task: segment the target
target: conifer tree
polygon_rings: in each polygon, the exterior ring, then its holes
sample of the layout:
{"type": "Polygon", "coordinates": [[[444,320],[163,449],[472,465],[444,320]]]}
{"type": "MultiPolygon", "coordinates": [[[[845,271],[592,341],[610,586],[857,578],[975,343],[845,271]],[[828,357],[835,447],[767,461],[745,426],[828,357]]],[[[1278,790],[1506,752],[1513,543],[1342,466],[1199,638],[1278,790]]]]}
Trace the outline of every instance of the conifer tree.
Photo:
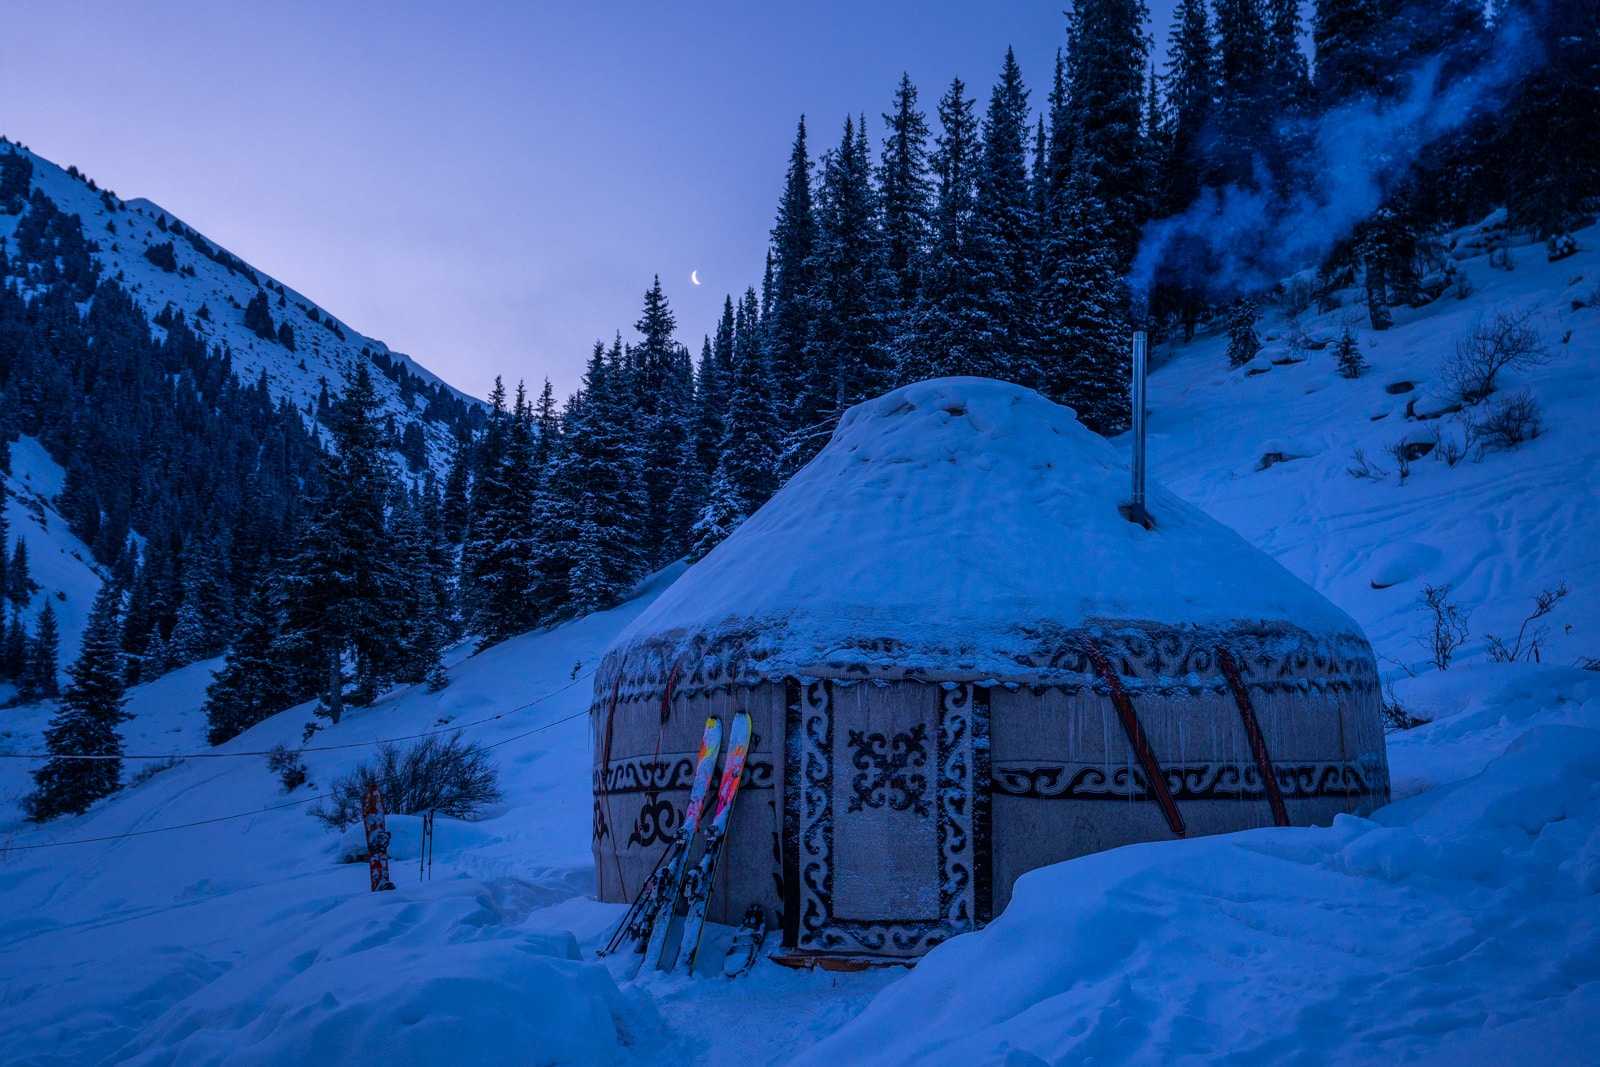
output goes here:
{"type": "Polygon", "coordinates": [[[207,689],[207,697],[203,709],[208,725],[207,740],[216,746],[293,704],[299,696],[280,658],[279,632],[282,624],[282,607],[277,593],[270,583],[262,582],[246,597],[222,666],[207,689]]]}
{"type": "Polygon", "coordinates": [[[1261,188],[1262,165],[1273,162],[1274,117],[1271,72],[1271,44],[1262,0],[1217,0],[1216,9],[1218,98],[1215,129],[1206,175],[1207,184],[1261,188]]]}
{"type": "Polygon", "coordinates": [[[121,757],[123,744],[117,727],[130,717],[124,710],[125,688],[118,615],[121,593],[107,583],[97,595],[84,632],[81,653],[72,670],[72,680],[63,695],[61,708],[44,732],[45,747],[54,757],[33,773],[37,788],[23,801],[30,818],[41,822],[62,814],[82,814],[92,803],[120,789],[121,759],[73,759],[74,755],[121,757]]]}
{"type": "Polygon", "coordinates": [[[1178,0],[1166,48],[1166,117],[1168,121],[1168,150],[1160,188],[1159,212],[1173,215],[1190,205],[1200,190],[1200,175],[1205,135],[1216,93],[1216,53],[1211,42],[1211,19],[1204,0],[1178,0]]]}
{"type": "Polygon", "coordinates": [[[780,430],[773,398],[772,376],[763,347],[764,336],[759,324],[759,305],[754,289],[747,290],[736,316],[726,427],[717,464],[705,503],[692,531],[691,561],[700,559],[760,507],[777,488],[780,430]]]}
{"type": "Polygon", "coordinates": [[[932,227],[933,189],[928,167],[928,140],[930,133],[925,115],[917,107],[917,90],[905,73],[894,95],[893,110],[883,116],[888,128],[878,170],[878,186],[882,212],[884,266],[890,275],[893,289],[889,311],[889,333],[896,348],[896,365],[905,360],[897,351],[905,343],[920,292],[932,227]]]}
{"type": "Polygon", "coordinates": [[[1045,394],[1073,408],[1085,426],[1108,436],[1125,430],[1129,418],[1126,295],[1115,261],[1115,246],[1106,232],[1109,217],[1094,192],[1094,182],[1087,167],[1074,166],[1067,187],[1060,193],[1046,250],[1052,270],[1040,292],[1040,308],[1050,322],[1049,340],[1053,347],[1046,369],[1045,394]]]}
{"type": "Polygon", "coordinates": [[[864,125],[848,117],[840,144],[822,157],[822,175],[816,207],[817,232],[812,273],[815,284],[812,327],[807,341],[806,374],[797,403],[801,433],[807,435],[795,451],[794,460],[803,465],[820,446],[819,437],[846,406],[887,390],[893,378],[884,320],[892,293],[884,258],[877,193],[872,184],[870,154],[864,125]]]}
{"type": "Polygon", "coordinates": [[[643,340],[630,351],[637,368],[633,384],[637,401],[634,414],[639,426],[645,512],[641,517],[647,566],[657,568],[687,549],[684,540],[691,517],[678,511],[681,502],[675,496],[681,477],[681,465],[688,440],[693,396],[692,374],[686,352],[674,339],[675,321],[657,276],[646,294],[643,312],[635,327],[643,340]]]}
{"type": "MultiPolygon", "coordinates": [[[[807,348],[813,316],[812,300],[814,287],[812,268],[816,237],[816,223],[812,198],[812,172],[807,146],[805,121],[802,115],[793,144],[785,184],[771,238],[770,280],[762,295],[771,304],[762,321],[767,334],[766,347],[776,381],[785,396],[790,396],[807,377],[807,348]]],[[[786,403],[781,414],[785,430],[801,428],[804,416],[786,403]]]]}
{"type": "Polygon", "coordinates": [[[1013,381],[1030,386],[1038,384],[1033,314],[1029,303],[1036,288],[1035,229],[1027,164],[1028,94],[1013,52],[1008,48],[999,81],[993,89],[982,127],[982,146],[975,172],[972,223],[967,264],[973,272],[969,343],[964,372],[1013,381]]]}
{"type": "Polygon", "coordinates": [[[897,378],[903,382],[976,371],[973,356],[975,330],[971,322],[976,301],[971,263],[974,222],[974,187],[979,155],[978,133],[974,101],[965,95],[965,85],[956,78],[937,104],[941,130],[930,160],[937,184],[933,242],[914,325],[914,343],[901,350],[902,365],[897,378]]]}
{"type": "Polygon", "coordinates": [[[620,343],[608,352],[597,342],[585,375],[582,390],[571,399],[565,412],[562,456],[557,477],[564,497],[563,506],[573,525],[567,566],[567,609],[578,612],[613,607],[647,571],[643,522],[646,506],[640,449],[633,427],[626,367],[620,343]]]}
{"type": "Polygon", "coordinates": [[[21,685],[25,677],[28,665],[28,634],[19,609],[13,606],[5,630],[3,648],[0,648],[0,663],[3,667],[5,677],[21,685]]]}
{"type": "Polygon", "coordinates": [[[362,360],[329,414],[336,452],[326,457],[322,496],[308,503],[296,555],[283,578],[288,601],[287,624],[298,644],[320,668],[325,706],[318,711],[338,723],[344,704],[343,664],[347,653],[355,664],[355,689],[351,699],[361,705],[374,699],[394,660],[401,610],[392,542],[385,521],[393,480],[376,396],[367,363],[362,360]]]}
{"type": "Polygon", "coordinates": [[[1380,88],[1379,32],[1385,0],[1316,0],[1311,30],[1315,53],[1315,88],[1324,106],[1334,106],[1360,95],[1376,95],[1380,88]]]}
{"type": "Polygon", "coordinates": [[[31,600],[34,589],[34,584],[30,576],[26,540],[19,536],[16,541],[9,564],[6,569],[6,595],[15,605],[26,606],[31,600]]]}
{"type": "Polygon", "coordinates": [[[1261,341],[1256,329],[1258,310],[1256,302],[1249,298],[1243,298],[1235,302],[1228,316],[1228,326],[1229,338],[1227,351],[1230,368],[1239,368],[1253,360],[1261,349],[1261,341]]]}
{"type": "Polygon", "coordinates": [[[59,633],[56,613],[51,603],[46,601],[36,620],[34,633],[28,642],[27,664],[21,689],[25,700],[33,701],[52,698],[59,695],[58,667],[59,655],[59,633]]]}
{"type": "Polygon", "coordinates": [[[258,290],[248,303],[245,310],[244,321],[245,328],[250,330],[263,340],[274,341],[278,340],[278,334],[270,312],[266,291],[258,290]]]}
{"type": "MultiPolygon", "coordinates": [[[[534,464],[535,426],[523,385],[519,383],[510,416],[497,413],[484,449],[487,459],[473,493],[471,535],[464,549],[464,570],[470,590],[471,626],[481,637],[480,650],[535,627],[539,617],[532,600],[537,553],[531,510],[538,477],[534,464]]],[[[419,531],[406,531],[414,543],[400,549],[418,565],[426,567],[426,547],[419,531]]]]}
{"type": "Polygon", "coordinates": [[[1139,226],[1149,214],[1149,193],[1141,132],[1148,43],[1144,28],[1149,14],[1143,0],[1077,0],[1070,15],[1070,49],[1068,59],[1068,89],[1076,135],[1073,158],[1091,180],[1088,191],[1108,211],[1105,236],[1111,241],[1118,273],[1125,273],[1131,265],[1138,245],[1139,226]]]}

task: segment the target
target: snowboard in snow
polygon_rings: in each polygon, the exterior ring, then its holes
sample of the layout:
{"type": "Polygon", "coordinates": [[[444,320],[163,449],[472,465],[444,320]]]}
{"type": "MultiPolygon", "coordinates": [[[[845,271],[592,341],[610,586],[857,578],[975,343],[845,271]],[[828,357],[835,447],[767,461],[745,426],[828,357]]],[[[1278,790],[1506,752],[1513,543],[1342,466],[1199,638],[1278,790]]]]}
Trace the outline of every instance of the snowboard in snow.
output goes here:
{"type": "Polygon", "coordinates": [[[751,734],[751,718],[747,712],[735,714],[730,732],[730,747],[719,787],[717,806],[706,832],[704,849],[699,862],[686,880],[683,892],[688,907],[676,964],[668,968],[692,972],[720,856],[723,849],[729,817],[741,782],[751,734]]]}
{"type": "Polygon", "coordinates": [[[371,891],[394,890],[395,886],[390,878],[388,850],[390,835],[386,828],[385,812],[380,787],[374,782],[363,795],[362,808],[363,824],[366,836],[371,891]]]}
{"type": "Polygon", "coordinates": [[[626,943],[636,952],[643,952],[651,939],[661,910],[669,902],[675,910],[690,846],[703,812],[721,743],[722,725],[718,719],[707,718],[692,785],[683,821],[657,867],[645,884],[601,955],[617,951],[626,943]]]}

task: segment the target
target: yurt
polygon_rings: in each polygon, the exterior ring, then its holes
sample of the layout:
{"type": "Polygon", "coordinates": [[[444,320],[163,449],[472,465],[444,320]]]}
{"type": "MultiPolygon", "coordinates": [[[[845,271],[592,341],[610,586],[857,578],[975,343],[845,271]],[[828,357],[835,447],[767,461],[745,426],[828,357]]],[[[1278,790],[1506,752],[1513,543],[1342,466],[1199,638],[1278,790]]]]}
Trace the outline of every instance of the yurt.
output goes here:
{"type": "Polygon", "coordinates": [[[1364,814],[1388,801],[1389,783],[1374,656],[1357,623],[1232,531],[1156,485],[1148,493],[1149,527],[1128,521],[1129,467],[1113,446],[1080,425],[1071,411],[1017,385],[953,377],[908,386],[848,410],[826,447],[758,512],[657,598],[608,650],[594,682],[595,865],[601,900],[631,902],[681,823],[704,720],[749,711],[755,735],[710,905],[709,919],[736,924],[753,902],[763,904],[788,956],[914,958],[948,937],[981,926],[1006,905],[1018,877],[1037,867],[1120,845],[1276,825],[1328,824],[1340,812],[1364,814]]]}

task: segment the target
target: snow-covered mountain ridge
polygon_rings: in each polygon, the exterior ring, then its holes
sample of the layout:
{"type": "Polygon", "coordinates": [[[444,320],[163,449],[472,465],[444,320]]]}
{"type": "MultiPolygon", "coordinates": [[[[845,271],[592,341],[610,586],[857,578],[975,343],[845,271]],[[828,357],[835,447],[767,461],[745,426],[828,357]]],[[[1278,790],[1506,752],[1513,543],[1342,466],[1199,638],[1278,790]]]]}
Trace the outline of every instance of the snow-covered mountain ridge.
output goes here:
{"type": "MultiPolygon", "coordinates": [[[[480,401],[454,388],[410,357],[346,325],[315,300],[242,260],[184,223],[177,215],[148,199],[121,200],[113,193],[15,143],[4,142],[0,151],[20,155],[31,163],[31,186],[52,200],[62,213],[79,215],[104,276],[119,278],[152,320],[165,308],[180,311],[208,344],[225,346],[232,354],[232,368],[245,383],[264,375],[273,397],[289,399],[303,411],[316,404],[324,385],[336,392],[358,360],[369,360],[375,368],[374,380],[385,407],[397,419],[397,431],[412,421],[422,427],[431,461],[439,468],[449,453],[445,411],[429,412],[430,399],[417,395],[417,386],[437,393],[443,406],[482,406],[480,401]],[[246,310],[256,293],[264,293],[275,327],[287,323],[293,331],[294,347],[259,336],[246,322],[246,310]]],[[[0,240],[11,239],[19,218],[0,211],[0,240]]]]}
{"type": "MultiPolygon", "coordinates": [[[[1396,801],[1371,819],[1136,846],[1033,872],[992,927],[941,946],[910,972],[798,973],[762,962],[748,978],[628,976],[626,961],[593,958],[621,909],[592,900],[590,674],[607,647],[677,575],[669,570],[622,607],[454,661],[446,690],[399,690],[317,736],[317,745],[356,745],[461,723],[499,759],[506,798],[479,823],[441,821],[431,881],[407,848],[395,860],[396,893],[367,893],[365,866],[340,862],[340,841],[303,815],[304,804],[372,751],[361,747],[307,752],[312,784],[285,795],[259,755],[188,759],[128,788],[83,816],[36,828],[21,822],[14,801],[27,785],[25,760],[0,760],[0,986],[0,1045],[14,1063],[784,1063],[800,1055],[815,1063],[1427,1063],[1584,1062],[1600,1039],[1600,678],[1575,664],[1600,653],[1600,427],[1599,229],[1589,228],[1575,256],[1549,263],[1542,247],[1514,246],[1512,271],[1492,267],[1475,234],[1457,235],[1466,285],[1372,333],[1354,304],[1288,321],[1281,306],[1266,313],[1260,359],[1230,371],[1220,331],[1160,351],[1150,383],[1152,476],[1272,554],[1365,628],[1397,697],[1430,725],[1389,736],[1396,801]],[[1403,485],[1387,446],[1459,435],[1485,407],[1424,419],[1449,406],[1440,367],[1474,323],[1502,312],[1530,311],[1551,360],[1503,375],[1497,399],[1525,389],[1543,408],[1544,432],[1519,446],[1448,462],[1415,458],[1403,485]],[[1468,638],[1444,672],[1424,663],[1420,591],[1445,584],[1470,615],[1468,638]],[[1485,635],[1513,638],[1537,591],[1565,583],[1570,592],[1549,617],[1541,662],[1492,663],[1485,635]],[[1320,346],[1349,319],[1370,369],[1354,381],[1339,376],[1331,347],[1291,345],[1296,329],[1320,346]],[[1356,449],[1388,472],[1379,482],[1350,475],[1356,449]]],[[[200,752],[200,699],[211,664],[195,664],[133,692],[129,752],[200,752]]],[[[244,754],[299,743],[306,707],[279,715],[217,750],[244,754]]],[[[35,751],[44,710],[14,712],[5,749],[35,751]]],[[[714,970],[731,932],[721,930],[703,955],[714,970]]]]}

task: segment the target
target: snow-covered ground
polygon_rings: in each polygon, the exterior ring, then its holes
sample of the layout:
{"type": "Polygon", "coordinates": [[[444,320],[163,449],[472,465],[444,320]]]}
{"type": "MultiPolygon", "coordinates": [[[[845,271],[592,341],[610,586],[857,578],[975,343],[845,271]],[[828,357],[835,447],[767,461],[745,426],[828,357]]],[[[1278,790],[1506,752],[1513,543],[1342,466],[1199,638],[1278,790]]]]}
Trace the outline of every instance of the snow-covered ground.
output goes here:
{"type": "MultiPolygon", "coordinates": [[[[1600,429],[1600,309],[1571,307],[1600,284],[1600,232],[1583,231],[1579,256],[1548,265],[1540,248],[1517,248],[1515,272],[1491,271],[1481,255],[1462,261],[1477,291],[1397,314],[1397,328],[1377,336],[1357,326],[1371,371],[1354,382],[1336,376],[1328,348],[1283,365],[1289,331],[1278,310],[1262,325],[1270,343],[1256,367],[1229,372],[1218,334],[1162,353],[1151,383],[1153,475],[1272,554],[1363,625],[1400,700],[1431,724],[1390,738],[1395,801],[1371,819],[1132,847],[1041,870],[1023,879],[1011,907],[986,930],[948,942],[911,970],[799,974],[762,961],[748,978],[627,976],[622,962],[593,956],[621,909],[592,901],[588,677],[604,649],[676,575],[669,571],[621,608],[456,661],[444,692],[400,691],[315,737],[315,745],[354,744],[456,724],[496,749],[507,797],[480,823],[440,823],[432,881],[424,881],[403,832],[394,893],[367,893],[365,866],[340,862],[340,841],[304,814],[305,803],[370,749],[310,752],[311,784],[285,797],[260,757],[185,760],[76,818],[31,828],[7,800],[0,827],[0,1050],[16,1063],[787,1063],[1266,1063],[1585,1063],[1600,1046],[1600,674],[1574,665],[1600,653],[1600,429]],[[1547,428],[1537,440],[1452,467],[1423,457],[1404,485],[1346,474],[1354,448],[1392,467],[1381,446],[1438,425],[1405,419],[1407,402],[1431,411],[1439,362],[1477,315],[1508,307],[1530,307],[1555,356],[1548,365],[1507,376],[1502,390],[1528,387],[1544,405],[1547,428]],[[1425,667],[1416,597],[1424,584],[1451,584],[1471,615],[1469,640],[1448,672],[1425,667]],[[1512,636],[1537,591],[1565,582],[1572,592],[1550,617],[1542,664],[1491,664],[1484,635],[1512,636]]],[[[199,702],[209,664],[197,664],[134,692],[129,752],[200,751],[199,702]]],[[[243,752],[299,741],[303,708],[265,723],[218,751],[243,752]]],[[[25,762],[0,759],[0,797],[26,789],[25,762]]],[[[24,716],[5,743],[15,752],[34,748],[40,721],[24,716]]],[[[1317,339],[1337,330],[1349,308],[1299,322],[1317,339]]]]}

